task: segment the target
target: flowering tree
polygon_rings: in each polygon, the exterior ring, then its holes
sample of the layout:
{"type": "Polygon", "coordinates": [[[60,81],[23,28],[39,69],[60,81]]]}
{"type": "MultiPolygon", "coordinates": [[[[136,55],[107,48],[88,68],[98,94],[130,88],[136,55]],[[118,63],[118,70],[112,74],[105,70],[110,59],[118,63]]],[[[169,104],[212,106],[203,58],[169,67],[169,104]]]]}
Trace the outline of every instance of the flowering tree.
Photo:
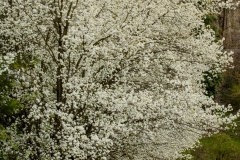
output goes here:
{"type": "Polygon", "coordinates": [[[200,137],[223,128],[225,124],[230,124],[235,116],[225,117],[225,113],[231,109],[216,104],[210,97],[204,96],[203,73],[213,68],[213,74],[221,71],[231,60],[230,53],[222,52],[222,47],[220,42],[215,43],[213,31],[205,27],[202,19],[206,13],[218,11],[217,0],[210,2],[205,8],[206,2],[199,3],[195,0],[158,0],[44,0],[4,0],[0,2],[1,14],[7,16],[2,20],[0,34],[5,37],[0,40],[6,56],[15,57],[15,61],[24,62],[24,67],[12,67],[9,72],[18,80],[12,95],[25,106],[20,117],[16,121],[8,130],[14,147],[5,142],[4,151],[14,151],[19,159],[162,159],[175,159],[181,157],[181,152],[188,148],[194,147],[200,137]]]}

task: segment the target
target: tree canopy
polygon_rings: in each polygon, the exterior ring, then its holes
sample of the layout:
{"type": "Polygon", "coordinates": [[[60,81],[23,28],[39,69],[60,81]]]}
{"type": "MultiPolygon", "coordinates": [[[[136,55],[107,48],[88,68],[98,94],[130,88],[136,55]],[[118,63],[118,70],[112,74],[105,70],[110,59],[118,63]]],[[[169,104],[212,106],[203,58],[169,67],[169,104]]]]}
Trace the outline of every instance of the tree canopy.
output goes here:
{"type": "Polygon", "coordinates": [[[2,0],[0,4],[1,15],[5,16],[1,20],[0,43],[3,54],[3,59],[10,59],[22,64],[12,67],[6,67],[8,71],[16,80],[11,96],[17,99],[24,107],[21,111],[21,116],[17,117],[15,123],[7,129],[12,139],[4,142],[3,151],[13,151],[19,159],[144,159],[176,159],[181,157],[184,150],[194,147],[199,138],[216,132],[232,122],[237,116],[225,116],[232,107],[226,107],[216,104],[212,98],[205,95],[205,87],[203,83],[205,72],[211,70],[212,75],[223,71],[224,67],[232,61],[231,53],[223,52],[222,43],[215,41],[214,31],[204,25],[203,17],[208,13],[218,12],[220,7],[230,7],[231,3],[221,3],[217,0],[199,2],[198,0],[80,0],[2,0]]]}

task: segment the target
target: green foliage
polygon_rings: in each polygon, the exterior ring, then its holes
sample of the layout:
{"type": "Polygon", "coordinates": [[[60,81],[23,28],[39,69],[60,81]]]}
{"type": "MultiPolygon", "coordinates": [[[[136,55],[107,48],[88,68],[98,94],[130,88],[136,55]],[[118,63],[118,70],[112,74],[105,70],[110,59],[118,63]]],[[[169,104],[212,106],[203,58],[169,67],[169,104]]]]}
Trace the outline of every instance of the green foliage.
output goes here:
{"type": "Polygon", "coordinates": [[[218,92],[218,88],[220,84],[222,81],[222,79],[221,74],[213,74],[210,72],[206,72],[204,76],[204,79],[203,83],[205,84],[206,90],[206,95],[210,97],[212,96],[214,97],[216,96],[218,92]]]}
{"type": "MultiPolygon", "coordinates": [[[[6,131],[5,127],[6,127],[11,124],[14,118],[13,116],[16,112],[19,109],[23,107],[18,101],[9,95],[9,90],[10,92],[14,84],[14,79],[6,72],[5,72],[1,75],[0,76],[0,147],[2,147],[1,144],[1,142],[6,141],[11,141],[11,137],[10,136],[6,131]]],[[[1,153],[1,149],[0,151],[0,160],[12,160],[17,159],[14,157],[16,156],[11,153],[1,153]]]]}
{"type": "Polygon", "coordinates": [[[218,20],[219,22],[218,16],[215,14],[208,14],[204,19],[204,23],[207,27],[208,26],[214,31],[216,40],[217,41],[221,39],[222,39],[223,35],[222,37],[222,32],[221,27],[220,29],[218,22],[219,24],[218,20]]]}
{"type": "MultiPolygon", "coordinates": [[[[0,126],[0,140],[1,142],[6,141],[7,141],[11,142],[11,138],[9,134],[7,132],[5,128],[1,125],[0,126]]],[[[0,160],[16,160],[16,155],[10,152],[6,153],[7,152],[2,153],[0,149],[0,160]]],[[[12,146],[13,144],[13,149],[14,147],[17,151],[16,145],[15,147],[13,143],[12,146]]]]}
{"type": "Polygon", "coordinates": [[[230,95],[232,100],[231,103],[232,101],[235,105],[239,106],[240,104],[240,83],[236,83],[238,84],[233,84],[231,88],[230,89],[230,95]]]}
{"type": "MultiPolygon", "coordinates": [[[[204,80],[203,82],[206,87],[206,95],[210,97],[212,97],[210,96],[216,97],[217,93],[218,93],[218,89],[222,81],[222,77],[221,74],[213,74],[210,69],[210,71],[206,72],[205,71],[204,80]]],[[[215,33],[215,37],[216,41],[222,39],[222,32],[218,24],[218,16],[215,14],[208,14],[204,19],[204,23],[205,25],[210,27],[214,32],[215,33]]]]}
{"type": "Polygon", "coordinates": [[[217,15],[212,14],[208,14],[207,16],[206,14],[206,18],[204,20],[205,25],[208,25],[213,26],[213,22],[214,24],[218,19],[217,15]]]}
{"type": "Polygon", "coordinates": [[[237,66],[233,69],[229,69],[223,76],[223,82],[220,89],[220,93],[219,98],[221,102],[222,103],[228,105],[226,104],[231,104],[233,107],[235,112],[236,111],[239,109],[240,109],[240,89],[240,71],[238,66],[237,66]]]}
{"type": "Polygon", "coordinates": [[[240,140],[232,138],[227,134],[223,133],[219,134],[217,134],[210,137],[204,138],[201,140],[200,141],[200,147],[199,147],[194,150],[189,152],[194,156],[193,160],[239,160],[240,158],[240,140]]]}
{"type": "Polygon", "coordinates": [[[4,117],[9,116],[11,116],[14,112],[16,110],[22,107],[22,105],[15,99],[10,96],[9,97],[9,92],[12,88],[13,86],[13,82],[12,77],[11,77],[6,73],[2,73],[4,74],[0,75],[0,124],[2,124],[6,125],[6,122],[4,121],[4,117]]]}
{"type": "MultiPolygon", "coordinates": [[[[226,73],[223,74],[223,83],[222,83],[220,88],[219,91],[220,94],[218,96],[221,103],[227,105],[227,104],[231,104],[233,106],[234,112],[240,109],[240,73],[240,69],[238,64],[234,64],[235,67],[232,69],[228,69],[226,73]]],[[[237,60],[236,58],[235,61],[237,60]]]]}
{"type": "Polygon", "coordinates": [[[25,54],[20,54],[16,56],[15,61],[14,63],[9,66],[12,69],[17,69],[24,68],[26,69],[33,68],[36,63],[39,63],[39,59],[38,61],[37,57],[34,57],[30,54],[32,53],[23,53],[25,54]]]}

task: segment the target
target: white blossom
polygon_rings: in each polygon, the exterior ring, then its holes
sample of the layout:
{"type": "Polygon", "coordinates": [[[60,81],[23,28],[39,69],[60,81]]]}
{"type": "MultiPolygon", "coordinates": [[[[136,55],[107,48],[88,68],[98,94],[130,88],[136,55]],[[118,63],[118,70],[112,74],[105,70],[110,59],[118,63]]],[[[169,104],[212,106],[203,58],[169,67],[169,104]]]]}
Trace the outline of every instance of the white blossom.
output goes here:
{"type": "MultiPolygon", "coordinates": [[[[230,2],[219,4],[220,0],[204,1],[199,7],[198,0],[100,0],[65,0],[61,1],[49,0],[13,0],[11,5],[8,0],[2,0],[0,4],[0,14],[7,16],[1,19],[0,28],[0,35],[8,37],[0,41],[5,55],[0,58],[0,62],[4,65],[17,80],[17,84],[13,91],[13,95],[25,106],[23,116],[17,118],[16,122],[8,129],[13,144],[17,146],[17,150],[12,149],[20,159],[134,159],[138,160],[151,159],[175,159],[183,157],[182,152],[187,149],[195,147],[199,139],[203,136],[214,133],[232,123],[239,115],[227,117],[225,113],[232,109],[216,104],[211,97],[204,96],[203,73],[215,67],[213,73],[222,72],[224,67],[232,62],[231,53],[222,52],[222,42],[215,42],[213,31],[203,25],[203,17],[208,13],[219,12],[220,7],[230,7],[234,5],[230,2]],[[18,58],[27,61],[27,66],[9,70],[8,65],[18,58]]],[[[6,150],[11,150],[11,143],[5,142],[6,150]]]]}

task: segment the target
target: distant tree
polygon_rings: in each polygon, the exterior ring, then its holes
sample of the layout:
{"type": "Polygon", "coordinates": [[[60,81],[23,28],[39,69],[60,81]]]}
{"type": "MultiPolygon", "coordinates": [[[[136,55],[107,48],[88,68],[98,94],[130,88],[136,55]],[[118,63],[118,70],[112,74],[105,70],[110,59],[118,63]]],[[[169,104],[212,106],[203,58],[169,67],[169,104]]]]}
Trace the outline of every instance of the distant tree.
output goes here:
{"type": "Polygon", "coordinates": [[[229,68],[223,75],[223,82],[220,87],[219,92],[220,92],[218,97],[221,103],[226,105],[227,104],[231,104],[236,112],[239,108],[240,110],[240,92],[239,94],[240,86],[240,68],[239,63],[240,57],[237,53],[235,56],[234,54],[234,62],[233,64],[234,68],[229,68]]]}
{"type": "Polygon", "coordinates": [[[194,160],[238,160],[240,156],[240,141],[235,140],[228,135],[228,134],[223,133],[221,134],[214,135],[212,136],[207,138],[203,138],[200,142],[201,146],[200,147],[195,149],[192,153],[194,157],[194,160]]]}

